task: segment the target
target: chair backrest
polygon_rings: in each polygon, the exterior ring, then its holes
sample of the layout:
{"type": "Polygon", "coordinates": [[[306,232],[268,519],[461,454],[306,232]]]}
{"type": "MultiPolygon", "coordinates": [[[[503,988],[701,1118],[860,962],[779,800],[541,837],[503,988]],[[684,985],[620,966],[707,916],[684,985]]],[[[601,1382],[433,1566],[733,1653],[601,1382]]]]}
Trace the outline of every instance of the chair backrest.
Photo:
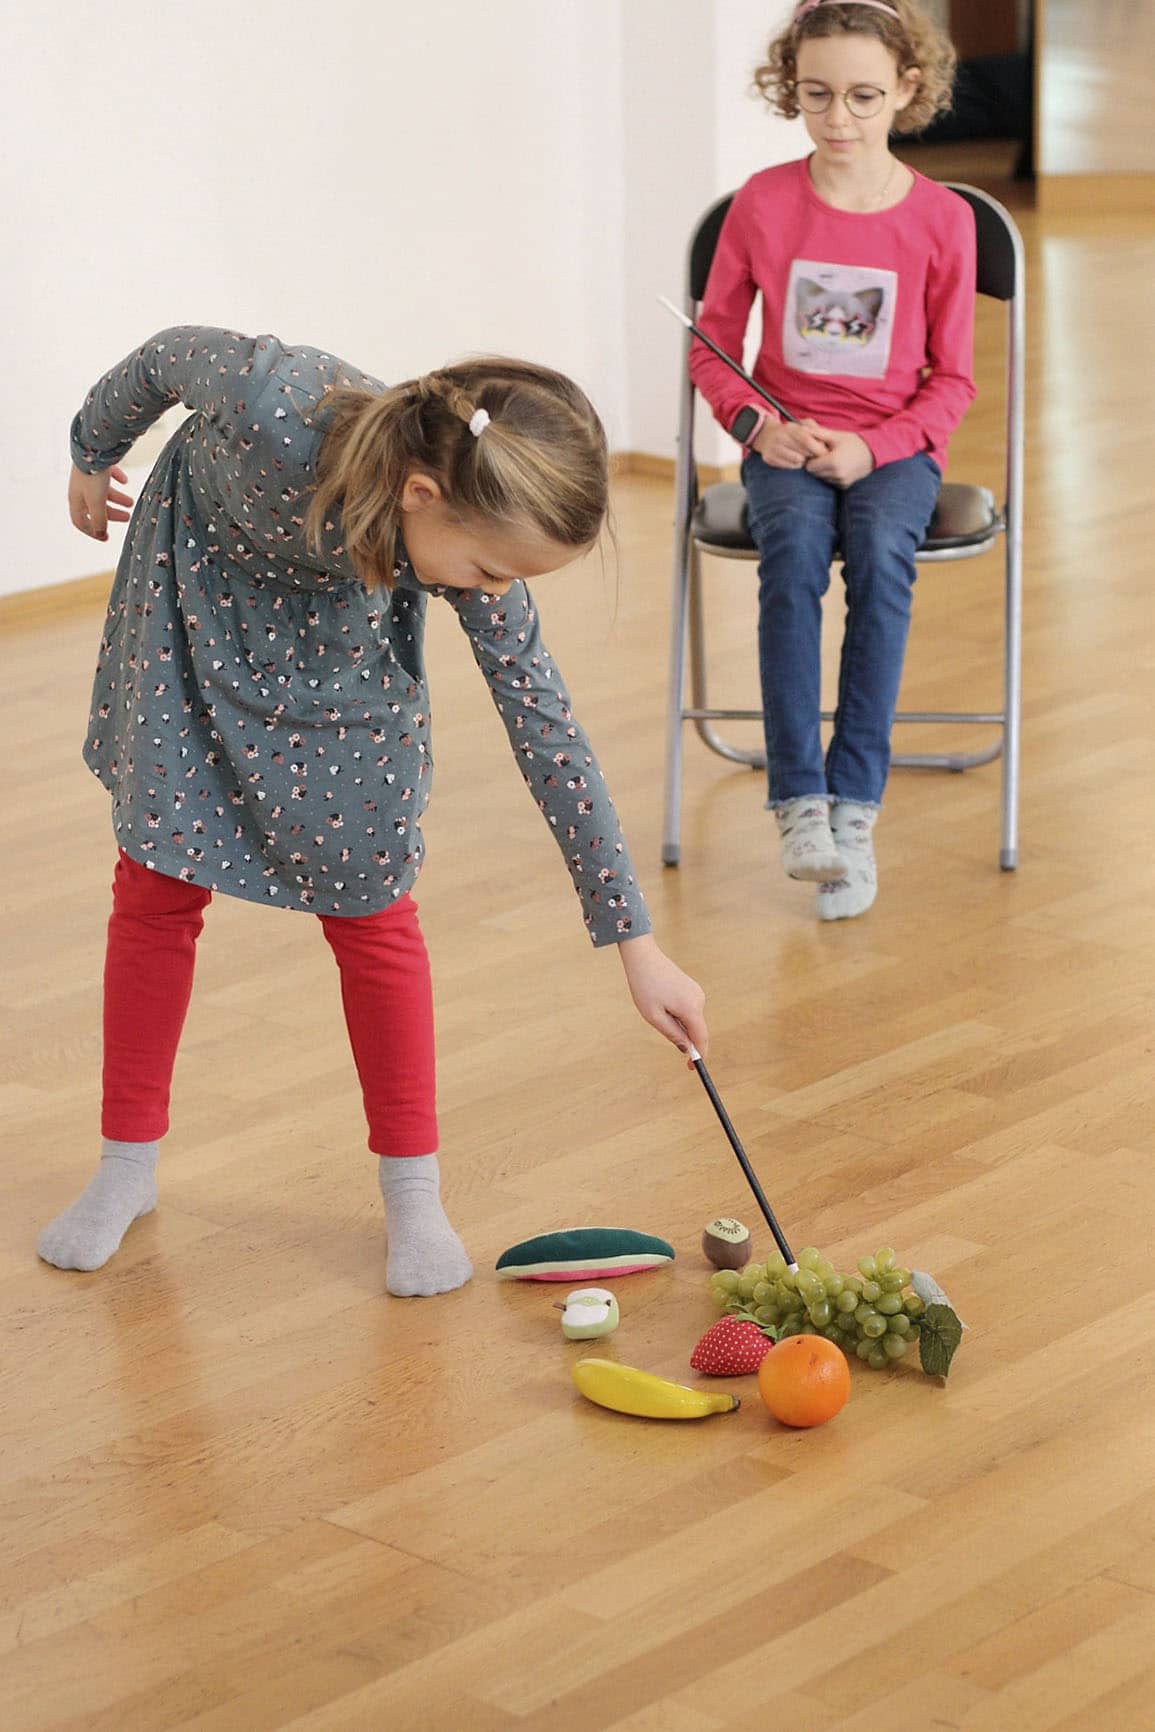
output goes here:
{"type": "MultiPolygon", "coordinates": [[[[979,189],[960,183],[943,183],[972,207],[976,226],[976,292],[1003,301],[1011,301],[1021,289],[1022,265],[1021,237],[1013,219],[1001,204],[979,189]]],[[[717,201],[700,221],[691,241],[688,262],[688,291],[695,302],[702,301],[722,225],[733,198],[732,193],[717,201]]]]}

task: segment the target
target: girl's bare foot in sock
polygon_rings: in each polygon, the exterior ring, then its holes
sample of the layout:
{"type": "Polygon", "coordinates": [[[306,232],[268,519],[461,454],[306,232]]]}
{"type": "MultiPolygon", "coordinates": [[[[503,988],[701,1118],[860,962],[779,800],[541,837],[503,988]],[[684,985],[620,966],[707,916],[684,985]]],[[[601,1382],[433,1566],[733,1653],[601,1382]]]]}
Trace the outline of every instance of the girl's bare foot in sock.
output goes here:
{"type": "Polygon", "coordinates": [[[130,1224],[156,1207],[157,1191],[155,1171],[159,1153],[157,1142],[134,1143],[104,1139],[99,1169],[77,1201],[46,1226],[40,1235],[37,1249],[41,1258],[59,1268],[91,1272],[103,1266],[117,1250],[130,1224]]]}
{"type": "Polygon", "coordinates": [[[774,810],[779,832],[782,864],[788,876],[797,880],[823,882],[840,880],[848,871],[832,833],[827,800],[821,797],[807,797],[792,800],[774,810]]]}
{"type": "Polygon", "coordinates": [[[857,917],[870,908],[877,895],[877,868],[873,849],[872,832],[878,814],[876,808],[849,802],[837,801],[831,808],[831,829],[837,846],[847,865],[847,875],[841,882],[820,882],[817,895],[818,914],[822,921],[857,917]]]}
{"type": "Polygon", "coordinates": [[[379,1180],[385,1202],[388,1245],[386,1280],[388,1292],[400,1296],[430,1296],[458,1288],[470,1280],[474,1270],[462,1243],[446,1217],[439,1195],[439,1158],[434,1154],[415,1157],[386,1157],[379,1159],[379,1180]]]}

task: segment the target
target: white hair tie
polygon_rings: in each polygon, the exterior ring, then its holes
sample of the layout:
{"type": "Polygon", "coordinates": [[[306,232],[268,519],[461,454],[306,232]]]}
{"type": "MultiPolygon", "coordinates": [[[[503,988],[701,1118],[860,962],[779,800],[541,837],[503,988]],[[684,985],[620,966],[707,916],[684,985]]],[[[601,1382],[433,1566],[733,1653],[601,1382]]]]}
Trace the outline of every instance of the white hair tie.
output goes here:
{"type": "Polygon", "coordinates": [[[490,414],[483,408],[478,408],[474,413],[468,424],[470,432],[475,438],[479,438],[483,431],[490,423],[490,414]]]}

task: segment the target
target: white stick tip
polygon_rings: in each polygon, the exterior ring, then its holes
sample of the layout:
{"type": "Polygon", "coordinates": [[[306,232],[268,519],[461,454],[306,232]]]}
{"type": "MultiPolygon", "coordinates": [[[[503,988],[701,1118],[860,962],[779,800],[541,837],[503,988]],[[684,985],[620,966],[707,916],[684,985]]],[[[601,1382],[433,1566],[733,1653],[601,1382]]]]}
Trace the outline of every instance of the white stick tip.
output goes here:
{"type": "Polygon", "coordinates": [[[692,1043],[689,1048],[689,1056],[692,1062],[701,1062],[701,1055],[692,1043]]]}

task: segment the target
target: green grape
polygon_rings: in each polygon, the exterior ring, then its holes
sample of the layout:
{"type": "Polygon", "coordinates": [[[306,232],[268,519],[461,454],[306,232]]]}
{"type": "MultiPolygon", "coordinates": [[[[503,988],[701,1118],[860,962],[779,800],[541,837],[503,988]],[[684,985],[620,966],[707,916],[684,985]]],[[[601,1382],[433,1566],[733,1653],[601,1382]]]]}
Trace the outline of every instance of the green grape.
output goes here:
{"type": "Polygon", "coordinates": [[[845,1280],[839,1273],[832,1271],[830,1275],[823,1277],[823,1284],[827,1298],[836,1299],[845,1289],[845,1280]]]}
{"type": "Polygon", "coordinates": [[[858,1297],[852,1290],[845,1288],[837,1297],[836,1303],[838,1311],[843,1315],[852,1313],[857,1309],[858,1297]]]}
{"type": "Polygon", "coordinates": [[[897,1361],[903,1357],[906,1352],[908,1343],[902,1336],[888,1333],[883,1340],[883,1349],[888,1360],[897,1361]]]}
{"type": "Polygon", "coordinates": [[[889,1247],[884,1247],[875,1252],[875,1261],[877,1270],[882,1273],[892,1269],[896,1266],[897,1259],[895,1251],[889,1247]]]}
{"type": "Polygon", "coordinates": [[[779,1284],[789,1289],[794,1289],[797,1284],[798,1271],[785,1266],[777,1276],[779,1284]]]}
{"type": "Polygon", "coordinates": [[[754,1319],[760,1323],[774,1325],[778,1319],[777,1308],[766,1305],[760,1305],[754,1309],[754,1319]]]}
{"type": "Polygon", "coordinates": [[[862,1334],[870,1340],[875,1340],[887,1334],[887,1324],[885,1318],[875,1313],[862,1323],[862,1334]]]}
{"type": "Polygon", "coordinates": [[[888,1335],[906,1338],[910,1338],[912,1331],[911,1320],[901,1311],[895,1315],[888,1317],[887,1322],[888,1335]]]}
{"type": "Polygon", "coordinates": [[[711,1277],[711,1284],[728,1293],[732,1293],[738,1289],[740,1281],[740,1277],[737,1271],[731,1270],[721,1270],[711,1277]]]}
{"type": "Polygon", "coordinates": [[[877,1347],[873,1347],[868,1355],[867,1362],[872,1369],[879,1370],[884,1369],[889,1363],[888,1357],[885,1351],[877,1347]]]}
{"type": "Polygon", "coordinates": [[[739,1277],[738,1291],[745,1300],[753,1297],[756,1286],[760,1284],[757,1278],[744,1270],[739,1277]]]}
{"type": "Polygon", "coordinates": [[[865,1340],[858,1343],[855,1349],[856,1356],[865,1363],[868,1359],[874,1350],[870,1342],[865,1340]]]}
{"type": "Polygon", "coordinates": [[[756,1303],[764,1303],[772,1291],[770,1284],[762,1278],[755,1285],[752,1296],[756,1303]]]}
{"type": "Polygon", "coordinates": [[[816,1269],[821,1260],[821,1253],[814,1246],[805,1246],[798,1255],[797,1261],[800,1269],[811,1270],[816,1269]]]}
{"type": "Polygon", "coordinates": [[[913,1319],[921,1317],[925,1311],[926,1307],[924,1301],[916,1294],[910,1294],[904,1301],[904,1309],[907,1315],[913,1319]]]}
{"type": "Polygon", "coordinates": [[[808,1308],[808,1312],[811,1322],[823,1330],[830,1324],[833,1313],[833,1309],[828,1300],[820,1299],[808,1308]]]}
{"type": "Polygon", "coordinates": [[[867,1320],[877,1316],[878,1314],[875,1308],[864,1302],[858,1305],[854,1313],[855,1320],[861,1327],[865,1324],[867,1320]]]}
{"type": "Polygon", "coordinates": [[[876,1309],[884,1316],[895,1316],[903,1310],[903,1304],[900,1295],[896,1293],[885,1293],[876,1301],[876,1309]]]}
{"type": "Polygon", "coordinates": [[[871,1256],[865,1256],[859,1259],[858,1268],[862,1276],[867,1279],[873,1280],[878,1271],[875,1258],[871,1256]]]}
{"type": "Polygon", "coordinates": [[[815,1271],[824,1283],[829,1279],[834,1276],[835,1272],[833,1264],[824,1257],[820,1259],[815,1271]]]}
{"type": "Polygon", "coordinates": [[[863,1284],[863,1278],[858,1273],[851,1273],[845,1276],[845,1284],[849,1289],[857,1294],[861,1295],[863,1284]]]}
{"type": "Polygon", "coordinates": [[[862,1286],[862,1299],[866,1302],[872,1304],[876,1302],[882,1293],[882,1288],[878,1282],[871,1280],[866,1280],[862,1286]]]}
{"type": "Polygon", "coordinates": [[[903,1272],[893,1271],[888,1271],[880,1276],[880,1284],[884,1292],[891,1293],[899,1293],[906,1284],[906,1280],[903,1277],[903,1272]]]}
{"type": "Polygon", "coordinates": [[[787,1269],[786,1258],[779,1252],[775,1252],[768,1260],[766,1266],[768,1275],[772,1278],[776,1278],[787,1269]]]}
{"type": "Polygon", "coordinates": [[[911,1279],[911,1271],[903,1267],[896,1267],[891,1273],[895,1278],[900,1280],[900,1287],[905,1288],[909,1283],[911,1279]]]}

